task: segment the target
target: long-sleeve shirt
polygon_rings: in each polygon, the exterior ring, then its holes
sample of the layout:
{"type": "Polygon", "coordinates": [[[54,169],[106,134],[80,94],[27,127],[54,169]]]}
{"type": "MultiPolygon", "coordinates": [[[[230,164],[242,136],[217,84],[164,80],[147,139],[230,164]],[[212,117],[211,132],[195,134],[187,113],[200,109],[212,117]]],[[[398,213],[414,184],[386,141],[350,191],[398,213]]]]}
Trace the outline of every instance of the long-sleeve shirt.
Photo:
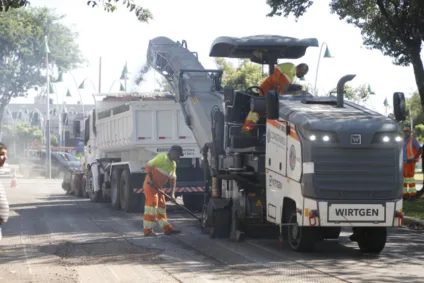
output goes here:
{"type": "Polygon", "coordinates": [[[7,222],[9,214],[9,204],[6,195],[5,189],[3,185],[1,183],[0,185],[0,219],[3,221],[0,221],[4,223],[7,222]]]}

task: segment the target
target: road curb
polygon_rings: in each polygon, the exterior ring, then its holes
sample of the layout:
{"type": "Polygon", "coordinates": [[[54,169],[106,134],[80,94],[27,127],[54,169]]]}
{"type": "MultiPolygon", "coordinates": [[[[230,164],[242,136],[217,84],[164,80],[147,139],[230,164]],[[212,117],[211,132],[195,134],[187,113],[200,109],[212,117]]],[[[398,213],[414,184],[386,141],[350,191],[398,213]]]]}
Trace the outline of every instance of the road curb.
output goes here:
{"type": "Polygon", "coordinates": [[[404,222],[403,220],[404,225],[409,225],[420,226],[424,227],[424,220],[420,220],[415,218],[409,217],[404,216],[404,222]]]}

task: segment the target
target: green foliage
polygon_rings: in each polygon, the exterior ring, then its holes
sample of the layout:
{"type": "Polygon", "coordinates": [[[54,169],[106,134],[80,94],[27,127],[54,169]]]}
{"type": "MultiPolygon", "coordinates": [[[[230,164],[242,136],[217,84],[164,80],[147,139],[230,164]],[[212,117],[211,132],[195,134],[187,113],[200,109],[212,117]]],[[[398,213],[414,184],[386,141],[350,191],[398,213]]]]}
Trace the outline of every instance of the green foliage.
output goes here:
{"type": "Polygon", "coordinates": [[[424,114],[421,109],[420,102],[420,97],[418,93],[419,92],[414,92],[412,96],[410,98],[406,99],[407,119],[405,120],[410,121],[412,115],[412,117],[414,125],[417,125],[424,122],[424,114]]]}
{"type": "MultiPolygon", "coordinates": [[[[116,11],[118,7],[117,6],[116,4],[120,3],[125,6],[130,12],[134,12],[137,18],[140,22],[147,22],[151,19],[153,19],[153,17],[150,11],[149,10],[144,8],[139,5],[135,4],[133,0],[107,0],[107,2],[105,1],[101,1],[101,3],[103,7],[106,12],[112,12],[116,11]]],[[[87,1],[87,5],[94,7],[98,6],[100,1],[87,1]]]]}
{"type": "Polygon", "coordinates": [[[419,92],[415,92],[410,98],[406,99],[406,104],[407,114],[406,119],[403,124],[404,125],[412,126],[410,124],[411,118],[412,116],[412,120],[414,129],[414,134],[416,137],[420,142],[424,142],[424,125],[421,123],[424,123],[424,114],[421,110],[420,101],[420,97],[418,93],[419,92]]]}
{"type": "MultiPolygon", "coordinates": [[[[330,5],[331,12],[336,14],[343,19],[361,29],[364,45],[369,49],[379,49],[384,55],[389,56],[393,59],[394,64],[404,66],[413,65],[416,81],[421,102],[424,106],[424,69],[420,54],[424,37],[424,6],[422,0],[363,0],[359,1],[347,0],[331,0],[330,5]]],[[[297,18],[301,17],[314,2],[310,0],[268,0],[267,3],[272,9],[268,16],[281,15],[286,16],[293,15],[297,18]]]]}
{"type": "Polygon", "coordinates": [[[358,87],[354,88],[346,85],[345,88],[345,97],[349,100],[356,102],[362,101],[364,102],[368,100],[370,93],[368,89],[367,85],[362,85],[358,87]]]}
{"type": "Polygon", "coordinates": [[[23,143],[42,143],[44,137],[43,133],[39,128],[31,126],[31,125],[25,122],[18,122],[18,123],[10,125],[6,125],[3,127],[5,131],[4,135],[10,139],[10,140],[14,139],[18,142],[23,143]]]}
{"type": "Polygon", "coordinates": [[[6,12],[11,8],[18,8],[23,7],[29,5],[29,1],[25,0],[0,0],[0,12],[6,12]]]}
{"type": "Polygon", "coordinates": [[[230,85],[237,89],[244,90],[251,86],[260,86],[261,82],[268,76],[262,72],[262,66],[258,64],[251,63],[248,59],[241,60],[240,64],[236,67],[229,62],[223,58],[216,58],[216,63],[219,68],[223,69],[222,86],[230,85]]]}
{"type": "Polygon", "coordinates": [[[50,52],[49,61],[50,65],[49,68],[53,71],[60,69],[66,71],[79,66],[83,61],[76,41],[77,35],[60,22],[65,16],[58,15],[46,8],[23,8],[10,10],[6,13],[0,13],[0,40],[1,44],[0,53],[0,61],[2,65],[0,69],[0,80],[2,83],[0,86],[0,124],[2,119],[4,109],[13,97],[26,96],[28,90],[45,84],[45,55],[43,51],[45,34],[49,39],[49,46],[50,52]]]}
{"type": "Polygon", "coordinates": [[[423,143],[424,141],[424,126],[423,124],[419,124],[414,127],[414,135],[420,143],[423,143]]]}
{"type": "MultiPolygon", "coordinates": [[[[103,1],[98,0],[94,1],[87,1],[87,5],[94,8],[99,6],[103,7],[104,11],[109,12],[115,12],[118,8],[116,4],[120,3],[127,8],[130,12],[134,12],[137,18],[141,22],[147,22],[151,19],[153,19],[151,12],[147,9],[146,9],[139,5],[135,4],[135,1],[131,0],[109,0],[103,1]]],[[[30,1],[26,0],[0,0],[0,12],[7,11],[11,8],[18,8],[30,5],[30,1]]]]}
{"type": "Polygon", "coordinates": [[[50,144],[53,146],[58,146],[58,138],[56,136],[52,135],[50,138],[50,144]]]}

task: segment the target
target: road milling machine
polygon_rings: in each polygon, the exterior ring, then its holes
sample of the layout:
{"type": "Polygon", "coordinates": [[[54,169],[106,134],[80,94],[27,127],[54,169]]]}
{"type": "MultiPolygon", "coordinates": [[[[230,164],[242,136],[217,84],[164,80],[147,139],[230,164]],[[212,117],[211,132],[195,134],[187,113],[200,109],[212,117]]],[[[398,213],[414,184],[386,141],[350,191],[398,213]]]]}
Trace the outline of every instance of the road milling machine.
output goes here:
{"type": "MultiPolygon", "coordinates": [[[[402,206],[403,171],[402,166],[402,134],[397,123],[391,119],[357,104],[344,100],[344,85],[356,75],[344,75],[337,84],[337,96],[313,96],[299,85],[291,84],[281,96],[272,90],[264,96],[259,95],[260,86],[252,86],[245,90],[236,90],[231,86],[222,87],[221,81],[223,70],[204,69],[198,59],[198,53],[189,51],[186,41],[176,42],[166,37],[157,37],[149,41],[147,61],[150,66],[164,76],[175,92],[176,102],[180,103],[186,122],[202,151],[206,191],[202,220],[202,229],[208,231],[212,237],[228,237],[240,241],[248,231],[264,231],[270,226],[277,230],[281,240],[297,251],[311,251],[317,241],[338,238],[342,227],[351,227],[353,231],[351,240],[357,242],[363,253],[379,253],[385,248],[387,228],[401,226],[403,217],[402,206]],[[255,124],[255,134],[251,136],[242,135],[241,130],[249,110],[267,114],[255,124]]],[[[213,57],[236,58],[247,58],[255,63],[268,65],[271,75],[278,59],[300,59],[309,47],[319,47],[317,39],[298,39],[282,36],[262,35],[239,38],[229,37],[219,37],[212,44],[209,55],[213,57]]],[[[397,121],[405,120],[405,96],[398,92],[393,95],[395,116],[397,121]]]]}

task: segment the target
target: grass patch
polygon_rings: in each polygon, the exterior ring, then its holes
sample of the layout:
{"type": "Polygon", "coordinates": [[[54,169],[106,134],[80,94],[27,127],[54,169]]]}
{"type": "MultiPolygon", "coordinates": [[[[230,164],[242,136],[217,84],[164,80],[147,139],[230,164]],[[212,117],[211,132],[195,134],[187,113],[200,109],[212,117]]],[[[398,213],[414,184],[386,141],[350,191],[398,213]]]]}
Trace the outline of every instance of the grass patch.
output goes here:
{"type": "Polygon", "coordinates": [[[420,198],[414,201],[404,201],[403,204],[403,210],[406,216],[420,219],[424,219],[424,196],[421,196],[420,198]]]}

